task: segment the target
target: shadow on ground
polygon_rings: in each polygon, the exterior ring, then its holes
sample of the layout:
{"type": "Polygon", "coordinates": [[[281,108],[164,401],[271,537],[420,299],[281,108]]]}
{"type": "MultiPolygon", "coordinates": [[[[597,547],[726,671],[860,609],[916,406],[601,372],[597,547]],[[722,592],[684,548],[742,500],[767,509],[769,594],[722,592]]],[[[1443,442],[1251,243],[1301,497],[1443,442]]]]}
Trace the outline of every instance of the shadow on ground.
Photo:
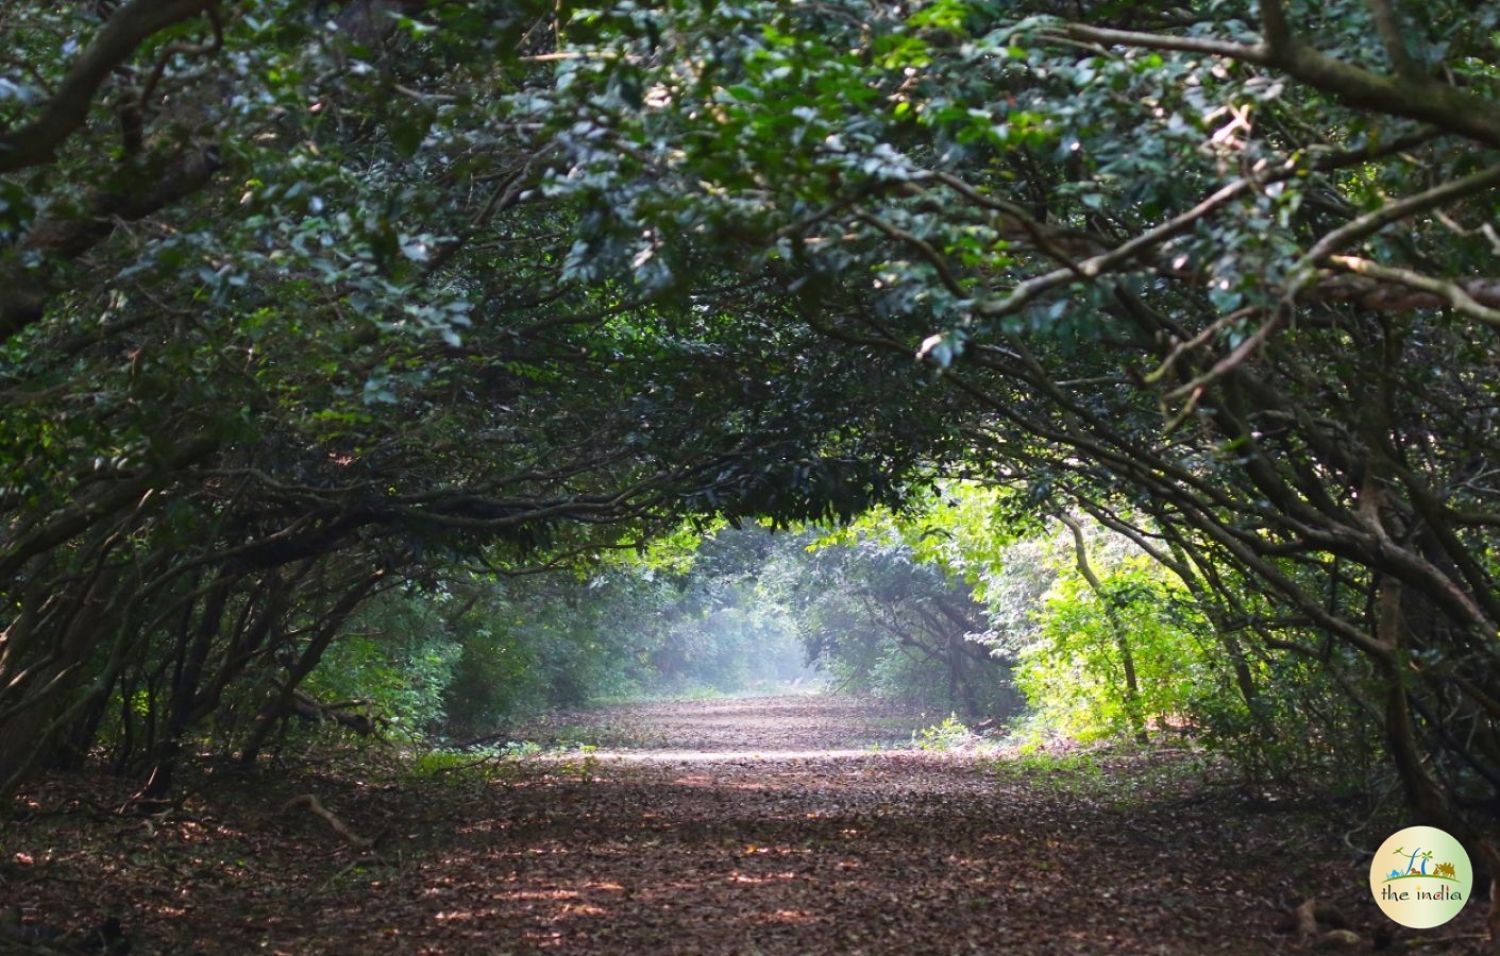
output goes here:
{"type": "MultiPolygon", "coordinates": [[[[30,797],[28,814],[4,832],[6,894],[20,900],[30,921],[44,918],[78,925],[120,911],[141,953],[994,953],[1272,953],[1297,948],[1278,924],[1308,894],[1336,902],[1367,937],[1383,922],[1362,886],[1363,863],[1340,838],[1359,822],[1316,802],[1251,803],[1231,787],[1196,780],[1186,756],[1127,757],[1091,764],[1088,771],[997,772],[994,757],[858,749],[859,743],[891,738],[894,715],[848,700],[802,697],[612,709],[596,716],[617,738],[678,751],[542,760],[380,784],[348,775],[302,773],[297,779],[207,780],[183,807],[155,821],[112,817],[66,777],[30,797]],[[359,832],[384,834],[376,852],[351,849],[311,817],[276,813],[287,793],[313,789],[359,832]]],[[[1439,932],[1461,937],[1477,912],[1439,932]]]]}

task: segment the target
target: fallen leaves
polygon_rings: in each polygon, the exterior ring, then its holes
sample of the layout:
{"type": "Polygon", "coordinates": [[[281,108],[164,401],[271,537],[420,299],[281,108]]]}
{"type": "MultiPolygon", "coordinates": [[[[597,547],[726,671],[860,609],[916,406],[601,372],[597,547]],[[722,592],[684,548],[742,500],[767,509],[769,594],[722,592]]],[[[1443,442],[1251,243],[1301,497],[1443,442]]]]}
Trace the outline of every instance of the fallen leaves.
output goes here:
{"type": "Polygon", "coordinates": [[[677,756],[620,750],[581,776],[554,760],[535,760],[503,781],[459,774],[397,786],[308,773],[246,781],[205,776],[180,806],[144,827],[136,820],[88,815],[86,806],[111,806],[110,782],[97,777],[55,777],[2,833],[0,891],[21,903],[26,922],[79,928],[119,911],[140,952],[165,953],[709,953],[986,953],[1013,948],[1031,953],[1268,954],[1307,945],[1280,923],[1298,902],[1312,895],[1336,901],[1360,930],[1381,921],[1339,836],[1346,829],[1337,808],[1271,813],[1187,772],[1162,773],[1160,757],[1107,756],[1078,776],[1000,772],[985,758],[860,748],[891,735],[891,715],[846,700],[795,699],[663,704],[607,712],[624,737],[656,741],[677,756]],[[288,794],[322,792],[356,833],[390,833],[378,852],[360,850],[303,817],[276,814],[288,794]]]}

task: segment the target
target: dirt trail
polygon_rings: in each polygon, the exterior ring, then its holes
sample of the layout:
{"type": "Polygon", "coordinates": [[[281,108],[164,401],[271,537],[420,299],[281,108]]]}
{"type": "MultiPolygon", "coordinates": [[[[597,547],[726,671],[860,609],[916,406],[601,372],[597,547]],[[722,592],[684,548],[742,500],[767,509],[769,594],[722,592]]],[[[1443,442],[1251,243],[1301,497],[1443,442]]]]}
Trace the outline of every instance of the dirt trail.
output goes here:
{"type": "Polygon", "coordinates": [[[770,757],[800,753],[850,752],[860,754],[877,749],[910,747],[913,730],[942,719],[942,715],[932,715],[869,700],[809,694],[773,697],[755,697],[631,704],[557,715],[518,729],[511,735],[544,744],[586,743],[602,752],[632,760],[678,753],[684,759],[759,754],[770,757]]]}
{"type": "MultiPolygon", "coordinates": [[[[1360,885],[1360,865],[1338,837],[1352,825],[1336,810],[1265,812],[1224,788],[1195,783],[1176,757],[1085,763],[1075,771],[996,772],[994,759],[864,747],[910,737],[914,721],[848,700],[800,697],[667,704],[608,710],[531,729],[536,737],[594,738],[605,751],[378,786],[329,774],[309,782],[357,831],[387,834],[374,853],[347,848],[310,817],[276,815],[271,797],[209,785],[175,817],[145,829],[124,823],[105,845],[69,847],[56,827],[44,862],[45,824],[36,822],[6,839],[5,853],[24,853],[41,875],[77,879],[99,898],[77,900],[77,920],[98,913],[104,899],[129,902],[139,952],[266,953],[995,953],[1269,953],[1296,948],[1277,926],[1286,909],[1311,893],[1338,902],[1367,934],[1381,922],[1360,885]]],[[[36,909],[63,905],[44,898],[29,901],[36,909]]]]}

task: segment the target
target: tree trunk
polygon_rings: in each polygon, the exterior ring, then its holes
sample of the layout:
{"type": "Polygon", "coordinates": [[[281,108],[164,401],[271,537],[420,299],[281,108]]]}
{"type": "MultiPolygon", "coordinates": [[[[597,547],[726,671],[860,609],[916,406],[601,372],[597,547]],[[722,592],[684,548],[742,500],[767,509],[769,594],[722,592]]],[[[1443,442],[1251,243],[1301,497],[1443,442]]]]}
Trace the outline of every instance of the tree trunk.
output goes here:
{"type": "Polygon", "coordinates": [[[1072,534],[1078,570],[1101,603],[1119,653],[1124,674],[1124,692],[1126,713],[1134,739],[1143,745],[1149,741],[1140,696],[1139,683],[1129,636],[1118,614],[1114,599],[1106,590],[1089,563],[1086,543],[1081,524],[1069,515],[1063,514],[1058,516],[1072,534]]]}
{"type": "Polygon", "coordinates": [[[307,647],[292,666],[281,689],[272,701],[258,714],[239,756],[240,763],[248,765],[254,763],[281,715],[285,713],[292,703],[299,685],[310,674],[348,617],[371,592],[383,577],[385,571],[377,570],[350,589],[324,619],[307,647]]]}

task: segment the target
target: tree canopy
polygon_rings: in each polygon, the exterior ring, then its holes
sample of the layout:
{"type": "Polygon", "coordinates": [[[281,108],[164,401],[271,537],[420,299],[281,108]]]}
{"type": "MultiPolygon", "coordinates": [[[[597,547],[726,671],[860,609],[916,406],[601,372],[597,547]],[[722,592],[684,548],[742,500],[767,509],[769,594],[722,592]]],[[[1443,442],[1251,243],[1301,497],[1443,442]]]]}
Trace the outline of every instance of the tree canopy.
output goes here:
{"type": "MultiPolygon", "coordinates": [[[[4,398],[0,552],[0,788],[89,750],[108,714],[150,688],[152,732],[126,749],[161,789],[181,744],[241,679],[269,669],[285,705],[365,599],[396,586],[440,587],[452,573],[509,574],[632,548],[690,521],[846,522],[880,504],[899,510],[941,475],[1005,490],[987,534],[1012,537],[1050,517],[1106,527],[1155,564],[1132,586],[1181,594],[1255,713],[1261,653],[1294,659],[1328,677],[1378,726],[1409,801],[1421,817],[1466,831],[1500,807],[1495,331],[1500,324],[1498,11],[1480,2],[1005,2],[536,5],[497,2],[128,0],[120,5],[17,2],[0,11],[7,51],[0,86],[0,391],[4,398]]],[[[1093,575],[1081,530],[1074,564],[1098,601],[1096,633],[1127,630],[1125,580],[1093,575]]]]}

